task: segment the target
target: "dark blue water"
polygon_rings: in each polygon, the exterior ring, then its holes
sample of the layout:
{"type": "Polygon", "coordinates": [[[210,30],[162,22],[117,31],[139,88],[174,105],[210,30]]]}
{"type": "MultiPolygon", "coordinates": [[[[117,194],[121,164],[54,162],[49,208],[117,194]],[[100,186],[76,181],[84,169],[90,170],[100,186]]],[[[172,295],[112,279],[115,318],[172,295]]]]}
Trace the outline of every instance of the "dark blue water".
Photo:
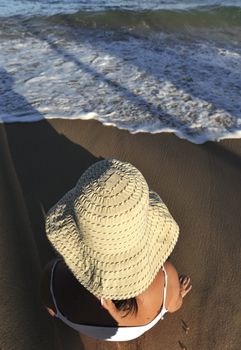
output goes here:
{"type": "Polygon", "coordinates": [[[0,15],[3,16],[22,15],[31,16],[40,14],[49,15],[60,13],[72,13],[80,10],[93,12],[94,11],[119,10],[126,10],[137,11],[150,10],[154,11],[159,10],[188,10],[197,8],[214,7],[240,7],[241,3],[240,0],[234,0],[230,1],[226,0],[219,1],[207,0],[153,0],[149,1],[133,0],[84,0],[21,0],[23,1],[15,0],[0,0],[0,15]]]}

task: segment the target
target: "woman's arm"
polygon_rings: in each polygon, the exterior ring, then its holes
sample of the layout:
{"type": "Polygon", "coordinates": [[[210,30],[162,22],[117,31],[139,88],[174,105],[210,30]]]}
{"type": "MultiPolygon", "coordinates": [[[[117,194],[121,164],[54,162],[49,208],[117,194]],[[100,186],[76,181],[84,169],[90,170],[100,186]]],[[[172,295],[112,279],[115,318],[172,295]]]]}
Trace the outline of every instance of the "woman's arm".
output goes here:
{"type": "Polygon", "coordinates": [[[174,266],[168,261],[164,264],[168,277],[167,288],[167,293],[166,306],[169,312],[174,312],[178,310],[182,305],[184,296],[188,293],[189,293],[192,287],[190,284],[190,278],[186,276],[181,277],[179,278],[178,274],[174,266]]]}

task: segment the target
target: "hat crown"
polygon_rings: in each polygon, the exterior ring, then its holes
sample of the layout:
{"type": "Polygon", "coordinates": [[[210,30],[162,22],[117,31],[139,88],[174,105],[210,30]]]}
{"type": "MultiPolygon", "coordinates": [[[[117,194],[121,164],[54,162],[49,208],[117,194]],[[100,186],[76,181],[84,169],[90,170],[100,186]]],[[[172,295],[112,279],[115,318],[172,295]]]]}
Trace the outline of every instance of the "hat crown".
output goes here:
{"type": "Polygon", "coordinates": [[[110,253],[123,252],[132,248],[143,241],[149,204],[149,191],[148,186],[144,178],[140,172],[130,164],[117,161],[118,160],[105,160],[95,164],[86,171],[81,177],[76,185],[75,200],[73,205],[75,221],[84,244],[97,253],[110,253]]]}

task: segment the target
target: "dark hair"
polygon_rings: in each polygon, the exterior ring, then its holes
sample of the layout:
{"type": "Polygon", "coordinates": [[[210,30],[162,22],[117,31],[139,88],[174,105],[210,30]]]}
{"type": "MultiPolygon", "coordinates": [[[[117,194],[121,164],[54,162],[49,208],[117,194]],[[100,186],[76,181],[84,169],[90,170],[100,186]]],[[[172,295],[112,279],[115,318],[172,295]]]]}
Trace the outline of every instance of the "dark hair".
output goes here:
{"type": "Polygon", "coordinates": [[[129,314],[129,313],[137,315],[138,307],[137,302],[135,297],[133,298],[122,300],[112,300],[115,306],[118,310],[119,311],[123,311],[126,313],[122,316],[125,317],[129,314]]]}

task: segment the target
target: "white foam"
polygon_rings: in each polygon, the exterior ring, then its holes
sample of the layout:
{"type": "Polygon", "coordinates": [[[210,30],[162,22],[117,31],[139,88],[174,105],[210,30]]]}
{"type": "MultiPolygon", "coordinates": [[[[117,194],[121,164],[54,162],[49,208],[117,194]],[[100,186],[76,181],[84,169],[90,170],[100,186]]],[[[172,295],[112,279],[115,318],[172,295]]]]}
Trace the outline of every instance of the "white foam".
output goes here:
{"type": "Polygon", "coordinates": [[[202,143],[208,140],[217,140],[225,138],[240,137],[241,129],[241,101],[240,97],[241,79],[241,49],[221,46],[208,41],[186,40],[170,35],[157,35],[147,40],[122,34],[104,33],[95,36],[92,31],[75,32],[57,27],[50,29],[46,28],[47,36],[36,36],[30,32],[4,40],[4,37],[0,37],[0,67],[4,68],[0,73],[0,122],[29,122],[47,118],[96,119],[107,125],[114,125],[119,128],[126,129],[133,133],[140,132],[174,132],[177,136],[196,143],[202,143]]]}

